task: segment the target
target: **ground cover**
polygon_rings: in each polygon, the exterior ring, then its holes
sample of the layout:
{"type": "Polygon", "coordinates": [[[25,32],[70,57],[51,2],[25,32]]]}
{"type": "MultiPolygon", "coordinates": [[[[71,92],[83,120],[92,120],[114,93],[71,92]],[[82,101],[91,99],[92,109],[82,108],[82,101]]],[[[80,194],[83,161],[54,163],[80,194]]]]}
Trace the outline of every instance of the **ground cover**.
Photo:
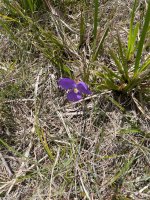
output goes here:
{"type": "Polygon", "coordinates": [[[149,1],[109,0],[100,1],[96,0],[82,1],[73,0],[33,1],[12,1],[2,0],[0,6],[0,110],[0,199],[17,200],[41,199],[76,200],[80,199],[101,200],[150,200],[150,117],[149,113],[150,101],[149,79],[150,75],[150,28],[149,1]],[[92,94],[83,94],[81,100],[72,102],[67,99],[67,91],[62,89],[58,83],[61,78],[70,78],[78,83],[82,80],[87,84],[92,94]]]}

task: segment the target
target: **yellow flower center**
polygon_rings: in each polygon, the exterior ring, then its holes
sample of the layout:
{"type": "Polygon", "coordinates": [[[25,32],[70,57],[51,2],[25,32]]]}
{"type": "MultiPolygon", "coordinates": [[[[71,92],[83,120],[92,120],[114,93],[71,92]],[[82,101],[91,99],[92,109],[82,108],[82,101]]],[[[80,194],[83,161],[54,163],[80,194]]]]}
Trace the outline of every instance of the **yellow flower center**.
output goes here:
{"type": "Polygon", "coordinates": [[[78,93],[78,89],[76,88],[74,88],[74,92],[77,93],[78,93]]]}

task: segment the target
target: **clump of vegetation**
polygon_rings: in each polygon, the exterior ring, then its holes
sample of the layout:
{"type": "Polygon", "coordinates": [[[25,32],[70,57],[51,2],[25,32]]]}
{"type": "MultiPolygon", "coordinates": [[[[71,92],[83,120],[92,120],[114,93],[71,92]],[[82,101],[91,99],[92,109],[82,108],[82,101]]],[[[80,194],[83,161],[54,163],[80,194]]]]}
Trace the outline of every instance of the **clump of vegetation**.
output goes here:
{"type": "Polygon", "coordinates": [[[106,67],[108,66],[103,66],[103,71],[97,74],[101,77],[102,77],[102,81],[103,83],[101,87],[119,91],[129,92],[134,89],[139,88],[143,90],[143,88],[145,89],[149,87],[149,83],[148,78],[150,75],[149,67],[150,63],[150,59],[149,55],[146,54],[144,59],[142,53],[144,54],[145,52],[144,45],[146,36],[149,35],[149,29],[150,15],[149,17],[150,10],[150,6],[148,5],[147,11],[145,14],[145,16],[141,22],[134,22],[135,14],[137,6],[137,1],[135,1],[134,4],[131,15],[130,26],[130,27],[128,35],[128,40],[127,44],[121,41],[119,34],[118,32],[116,37],[117,43],[117,53],[114,52],[116,51],[110,48],[109,53],[111,58],[114,62],[115,64],[116,70],[106,67]],[[143,84],[142,88],[139,87],[143,84]]]}
{"type": "Polygon", "coordinates": [[[149,167],[150,161],[149,138],[150,122],[149,110],[150,92],[149,88],[150,80],[150,58],[149,54],[150,44],[149,38],[150,34],[150,1],[141,0],[123,1],[109,0],[105,1],[91,0],[87,1],[67,0],[54,1],[46,0],[12,0],[1,0],[0,13],[0,111],[0,197],[11,200],[28,199],[70,199],[135,200],[150,199],[149,167]]]}

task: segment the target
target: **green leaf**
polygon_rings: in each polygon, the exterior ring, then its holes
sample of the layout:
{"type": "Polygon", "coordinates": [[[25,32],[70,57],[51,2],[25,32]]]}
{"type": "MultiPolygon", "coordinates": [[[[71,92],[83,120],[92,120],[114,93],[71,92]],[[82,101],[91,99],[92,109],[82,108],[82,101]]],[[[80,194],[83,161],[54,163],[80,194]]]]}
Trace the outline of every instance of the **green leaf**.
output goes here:
{"type": "Polygon", "coordinates": [[[134,70],[134,74],[135,76],[138,71],[139,69],[140,71],[140,67],[139,67],[142,54],[142,51],[146,35],[147,32],[149,27],[150,17],[150,1],[148,1],[148,6],[147,11],[145,17],[145,19],[141,35],[140,40],[138,44],[138,49],[136,57],[134,70]]]}
{"type": "Polygon", "coordinates": [[[37,135],[39,138],[43,146],[43,147],[50,159],[50,160],[54,160],[54,158],[52,150],[50,149],[45,136],[44,132],[39,126],[37,120],[36,121],[35,130],[37,134],[37,135]]]}
{"type": "Polygon", "coordinates": [[[0,144],[2,145],[10,151],[14,153],[16,155],[20,157],[26,158],[28,157],[26,157],[22,154],[16,150],[12,147],[8,145],[5,141],[0,138],[0,144]]]}
{"type": "Polygon", "coordinates": [[[111,57],[114,61],[120,74],[124,75],[123,67],[121,62],[120,61],[117,57],[117,56],[111,48],[109,52],[109,53],[111,57]]]}
{"type": "Polygon", "coordinates": [[[116,78],[120,80],[122,78],[112,70],[105,66],[102,66],[103,69],[105,69],[103,70],[107,72],[107,76],[111,78],[115,77],[116,78]]]}
{"type": "Polygon", "coordinates": [[[131,50],[133,47],[132,48],[133,42],[133,27],[134,23],[135,13],[137,6],[137,0],[135,0],[134,3],[131,14],[130,24],[130,28],[128,38],[128,47],[127,56],[127,60],[129,60],[130,56],[131,50]]]}
{"type": "Polygon", "coordinates": [[[34,1],[32,0],[27,0],[26,3],[26,8],[30,8],[30,9],[33,13],[34,9],[34,1]]]}
{"type": "Polygon", "coordinates": [[[7,33],[8,34],[9,34],[12,39],[17,43],[17,39],[14,35],[12,30],[10,28],[8,23],[3,21],[3,20],[0,19],[0,24],[7,33]]]}
{"type": "Polygon", "coordinates": [[[140,133],[143,132],[139,129],[122,129],[118,132],[121,134],[131,134],[134,133],[132,134],[136,133],[140,133]]]}
{"type": "Polygon", "coordinates": [[[144,71],[149,67],[150,67],[150,58],[148,59],[147,60],[142,66],[141,66],[138,74],[144,71]]]}
{"type": "Polygon", "coordinates": [[[128,69],[126,57],[125,58],[123,46],[121,41],[119,33],[117,35],[118,46],[119,48],[119,55],[122,62],[122,66],[124,71],[125,77],[128,81],[129,78],[128,73],[128,69]]]}
{"type": "Polygon", "coordinates": [[[133,158],[131,159],[126,161],[124,165],[119,171],[120,172],[117,172],[115,176],[109,181],[109,185],[111,185],[116,181],[123,176],[127,175],[126,174],[129,170],[132,164],[132,162],[133,162],[135,158],[133,158]]]}
{"type": "Polygon", "coordinates": [[[98,19],[98,12],[99,0],[94,0],[94,31],[93,29],[94,40],[96,40],[97,33],[98,19]]]}
{"type": "Polygon", "coordinates": [[[125,108],[120,105],[117,101],[110,97],[107,98],[115,105],[123,112],[125,111],[125,108]]]}
{"type": "Polygon", "coordinates": [[[95,61],[97,59],[98,55],[100,52],[101,49],[102,51],[104,40],[105,42],[105,38],[106,38],[109,31],[109,27],[107,27],[99,43],[98,42],[98,46],[95,51],[93,56],[92,61],[95,61]]]}
{"type": "Polygon", "coordinates": [[[131,60],[130,59],[136,49],[137,46],[135,45],[138,33],[139,29],[140,23],[138,22],[132,32],[131,42],[130,43],[130,47],[128,53],[127,60],[131,60]]]}
{"type": "Polygon", "coordinates": [[[81,12],[80,25],[80,38],[79,47],[83,44],[84,40],[85,32],[86,27],[85,25],[85,21],[82,10],[81,12]]]}
{"type": "Polygon", "coordinates": [[[107,88],[110,89],[117,91],[118,90],[118,86],[114,84],[114,82],[110,79],[105,77],[105,80],[107,88]]]}

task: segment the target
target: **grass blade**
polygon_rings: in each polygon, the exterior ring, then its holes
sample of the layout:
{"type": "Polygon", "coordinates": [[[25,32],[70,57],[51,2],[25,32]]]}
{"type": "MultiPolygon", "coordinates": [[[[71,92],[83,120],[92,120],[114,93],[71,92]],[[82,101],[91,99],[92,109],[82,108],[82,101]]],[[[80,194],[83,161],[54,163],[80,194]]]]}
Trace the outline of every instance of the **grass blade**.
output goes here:
{"type": "Polygon", "coordinates": [[[112,51],[114,50],[110,49],[109,53],[111,57],[115,63],[117,67],[120,74],[124,75],[122,63],[120,61],[117,57],[117,55],[112,51]]]}
{"type": "Polygon", "coordinates": [[[125,176],[126,172],[127,173],[131,166],[135,158],[131,158],[133,159],[126,161],[124,165],[116,175],[111,179],[109,184],[111,185],[120,178],[120,177],[125,176]]]}
{"type": "Polygon", "coordinates": [[[27,0],[26,8],[27,7],[28,8],[29,7],[32,13],[34,10],[34,1],[32,0],[27,0]]]}
{"type": "Polygon", "coordinates": [[[48,145],[45,135],[43,131],[39,126],[40,125],[36,124],[35,127],[36,132],[38,137],[39,137],[41,144],[42,142],[43,147],[47,154],[50,159],[51,160],[55,159],[54,158],[53,154],[51,150],[48,145]]]}
{"type": "Polygon", "coordinates": [[[118,46],[119,48],[119,55],[123,65],[123,69],[125,74],[125,77],[128,81],[129,77],[128,74],[128,70],[127,61],[125,57],[123,48],[119,33],[117,35],[118,46]]]}
{"type": "Polygon", "coordinates": [[[150,57],[141,67],[139,71],[139,73],[140,73],[146,70],[150,65],[150,57]]]}
{"type": "Polygon", "coordinates": [[[82,10],[81,12],[81,16],[80,23],[80,37],[79,48],[80,48],[84,41],[85,31],[86,26],[85,25],[85,21],[82,10]]]}
{"type": "Polygon", "coordinates": [[[125,112],[125,108],[120,105],[117,101],[110,97],[107,98],[115,105],[123,112],[125,112]]]}
{"type": "Polygon", "coordinates": [[[127,56],[127,60],[131,59],[130,58],[131,49],[134,47],[132,47],[133,43],[133,27],[134,23],[135,13],[137,5],[137,0],[135,0],[134,3],[133,8],[131,13],[130,28],[128,38],[128,47],[127,56]]]}
{"type": "Polygon", "coordinates": [[[95,52],[93,56],[92,61],[95,61],[97,58],[101,50],[102,50],[105,39],[107,37],[109,30],[109,28],[107,27],[101,39],[95,52]]]}
{"type": "Polygon", "coordinates": [[[140,61],[142,53],[142,51],[146,35],[147,32],[149,27],[150,17],[150,0],[148,3],[147,13],[146,11],[144,26],[143,24],[143,29],[142,31],[140,40],[138,44],[138,49],[135,62],[134,75],[136,74],[139,69],[140,61]]]}
{"type": "Polygon", "coordinates": [[[98,19],[98,10],[99,0],[94,0],[94,28],[93,32],[94,40],[96,40],[97,33],[98,19]]]}
{"type": "Polygon", "coordinates": [[[105,66],[103,66],[101,67],[105,70],[103,71],[106,71],[109,77],[114,77],[118,79],[121,79],[121,77],[112,70],[105,66]]]}

